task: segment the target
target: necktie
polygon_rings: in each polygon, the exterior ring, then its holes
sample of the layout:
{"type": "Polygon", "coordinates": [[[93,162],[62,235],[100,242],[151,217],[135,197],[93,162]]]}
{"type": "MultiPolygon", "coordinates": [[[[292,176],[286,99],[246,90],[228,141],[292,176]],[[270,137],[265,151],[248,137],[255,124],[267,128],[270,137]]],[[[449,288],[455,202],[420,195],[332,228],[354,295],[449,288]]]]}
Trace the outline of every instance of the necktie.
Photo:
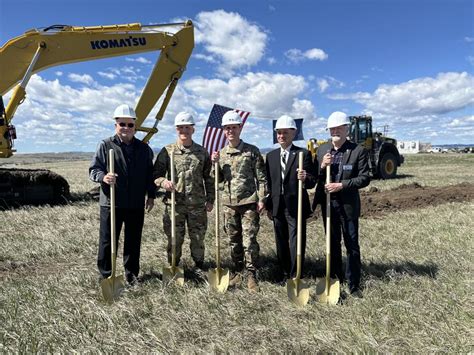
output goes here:
{"type": "Polygon", "coordinates": [[[283,151],[281,155],[281,193],[283,194],[284,191],[283,182],[285,174],[286,166],[286,151],[283,151]]]}

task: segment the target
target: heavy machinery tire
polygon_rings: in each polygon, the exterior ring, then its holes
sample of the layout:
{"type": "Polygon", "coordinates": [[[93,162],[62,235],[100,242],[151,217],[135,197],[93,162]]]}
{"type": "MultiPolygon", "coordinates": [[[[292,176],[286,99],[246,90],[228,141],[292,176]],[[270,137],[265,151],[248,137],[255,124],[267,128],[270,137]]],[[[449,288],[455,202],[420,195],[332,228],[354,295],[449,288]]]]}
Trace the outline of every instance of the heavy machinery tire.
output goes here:
{"type": "Polygon", "coordinates": [[[383,156],[381,161],[379,165],[379,174],[382,179],[390,179],[395,177],[397,173],[397,162],[395,157],[394,154],[390,153],[385,153],[383,156]]]}

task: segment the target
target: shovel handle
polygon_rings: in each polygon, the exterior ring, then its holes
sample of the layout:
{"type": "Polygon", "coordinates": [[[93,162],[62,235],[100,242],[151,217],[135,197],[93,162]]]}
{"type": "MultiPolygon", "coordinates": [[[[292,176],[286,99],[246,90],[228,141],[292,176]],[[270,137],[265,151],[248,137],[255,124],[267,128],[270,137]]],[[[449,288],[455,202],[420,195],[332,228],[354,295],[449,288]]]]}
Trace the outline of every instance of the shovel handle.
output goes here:
{"type": "MultiPolygon", "coordinates": [[[[326,290],[327,296],[329,292],[330,278],[331,267],[330,269],[331,255],[331,248],[330,244],[331,232],[331,210],[330,193],[326,191],[326,290]]],[[[326,168],[326,184],[331,183],[331,163],[326,168]]]]}
{"type": "MultiPolygon", "coordinates": [[[[115,183],[110,185],[110,203],[111,233],[111,255],[112,273],[111,275],[114,279],[116,270],[116,209],[115,211],[116,199],[115,193],[116,191],[116,187],[115,183]]],[[[114,149],[109,149],[108,153],[109,157],[108,162],[109,160],[109,173],[115,174],[114,163],[114,149]]]]}
{"type": "MultiPolygon", "coordinates": [[[[172,261],[171,265],[173,270],[175,269],[176,265],[176,239],[175,230],[176,226],[175,215],[175,189],[173,188],[171,192],[171,227],[172,257],[172,261]]],[[[174,187],[175,179],[175,173],[174,154],[174,150],[171,150],[170,157],[170,174],[171,182],[174,187]]]]}
{"type": "Polygon", "coordinates": [[[219,224],[220,210],[219,201],[219,173],[218,175],[219,169],[219,163],[215,161],[214,165],[215,181],[215,204],[214,202],[215,208],[215,225],[216,247],[216,263],[218,279],[219,281],[220,255],[220,247],[219,224]]]}
{"type": "MultiPolygon", "coordinates": [[[[297,272],[296,279],[299,280],[301,276],[302,260],[301,256],[302,252],[302,225],[303,193],[303,181],[298,179],[298,198],[297,221],[297,272]]],[[[298,154],[298,167],[299,171],[303,170],[303,162],[304,154],[301,150],[298,154]]]]}

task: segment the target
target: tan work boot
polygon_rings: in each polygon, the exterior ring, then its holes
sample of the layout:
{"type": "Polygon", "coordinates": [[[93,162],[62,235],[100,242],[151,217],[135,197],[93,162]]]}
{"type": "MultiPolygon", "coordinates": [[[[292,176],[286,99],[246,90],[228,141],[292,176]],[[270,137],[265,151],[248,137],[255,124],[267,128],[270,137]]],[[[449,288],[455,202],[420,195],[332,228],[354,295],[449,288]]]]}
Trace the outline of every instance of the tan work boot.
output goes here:
{"type": "Polygon", "coordinates": [[[231,275],[229,282],[229,287],[235,287],[240,285],[242,281],[242,277],[241,273],[233,273],[235,274],[231,275]]]}
{"type": "Polygon", "coordinates": [[[255,293],[259,292],[259,288],[256,277],[254,273],[249,273],[248,276],[248,284],[247,284],[249,292],[251,293],[255,293]]]}

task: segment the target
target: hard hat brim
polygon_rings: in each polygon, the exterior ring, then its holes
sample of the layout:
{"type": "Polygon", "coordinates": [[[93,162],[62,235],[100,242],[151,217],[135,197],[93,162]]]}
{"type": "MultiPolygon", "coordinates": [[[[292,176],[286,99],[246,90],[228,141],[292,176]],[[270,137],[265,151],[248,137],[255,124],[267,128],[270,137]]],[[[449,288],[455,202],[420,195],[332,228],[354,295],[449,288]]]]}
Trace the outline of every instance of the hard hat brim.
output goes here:
{"type": "Polygon", "coordinates": [[[125,118],[130,118],[134,120],[136,120],[136,117],[132,116],[122,115],[120,116],[115,116],[114,119],[125,118]]]}

